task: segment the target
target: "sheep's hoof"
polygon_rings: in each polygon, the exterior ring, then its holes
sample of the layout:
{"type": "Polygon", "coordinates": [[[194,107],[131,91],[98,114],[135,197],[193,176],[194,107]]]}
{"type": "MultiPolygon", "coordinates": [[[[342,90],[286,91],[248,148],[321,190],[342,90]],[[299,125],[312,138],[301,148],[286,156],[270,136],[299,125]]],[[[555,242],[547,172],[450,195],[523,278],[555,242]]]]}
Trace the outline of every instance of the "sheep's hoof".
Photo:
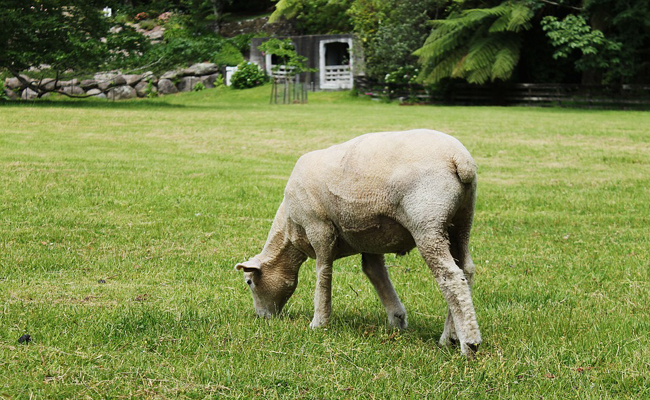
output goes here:
{"type": "Polygon", "coordinates": [[[479,344],[481,343],[466,343],[465,346],[461,346],[461,347],[463,351],[462,352],[467,358],[468,359],[474,359],[478,350],[479,344]]]}
{"type": "Polygon", "coordinates": [[[456,346],[460,343],[455,334],[453,335],[446,336],[446,335],[441,336],[441,338],[439,342],[440,346],[445,347],[452,346],[456,346]]]}
{"type": "Polygon", "coordinates": [[[406,329],[408,325],[407,321],[407,317],[406,313],[393,313],[393,314],[389,316],[389,321],[390,325],[398,329],[406,329]]]}
{"type": "Polygon", "coordinates": [[[313,329],[317,329],[323,327],[325,327],[328,323],[329,322],[325,319],[314,317],[310,324],[310,328],[313,329]]]}

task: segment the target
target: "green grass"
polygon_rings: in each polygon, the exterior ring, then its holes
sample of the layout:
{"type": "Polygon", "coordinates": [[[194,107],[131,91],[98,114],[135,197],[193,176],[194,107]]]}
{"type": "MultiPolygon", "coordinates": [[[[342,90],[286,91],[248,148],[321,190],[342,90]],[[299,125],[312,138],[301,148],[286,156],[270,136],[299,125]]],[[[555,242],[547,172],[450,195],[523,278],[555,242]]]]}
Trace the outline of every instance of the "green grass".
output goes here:
{"type": "Polygon", "coordinates": [[[650,229],[650,113],[529,108],[405,107],[350,98],[346,93],[312,93],[309,105],[268,106],[269,87],[236,92],[224,89],[119,103],[63,100],[0,105],[0,398],[410,398],[496,398],[593,399],[650,397],[649,367],[650,229]],[[393,281],[409,313],[410,328],[402,333],[389,330],[383,307],[359,267],[359,256],[335,264],[332,325],[326,330],[310,331],[315,278],[313,260],[302,266],[299,287],[279,319],[256,320],[249,291],[233,266],[260,251],[294,163],[301,154],[372,131],[418,128],[434,128],[457,136],[479,163],[479,192],[471,248],[477,267],[474,300],[484,341],[476,360],[466,361],[457,348],[442,349],[437,346],[447,308],[417,250],[402,258],[387,256],[393,281]],[[27,346],[16,341],[26,332],[34,339],[27,346]]]}

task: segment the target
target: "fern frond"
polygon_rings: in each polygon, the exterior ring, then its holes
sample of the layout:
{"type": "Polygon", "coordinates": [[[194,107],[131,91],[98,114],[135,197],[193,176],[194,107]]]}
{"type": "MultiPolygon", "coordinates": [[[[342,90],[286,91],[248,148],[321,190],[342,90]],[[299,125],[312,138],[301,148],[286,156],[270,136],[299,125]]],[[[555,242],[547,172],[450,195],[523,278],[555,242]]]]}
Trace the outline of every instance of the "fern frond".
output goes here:
{"type": "Polygon", "coordinates": [[[299,1],[293,0],[279,0],[276,5],[275,11],[271,15],[269,18],[269,23],[274,23],[278,21],[283,17],[286,19],[290,19],[296,16],[301,9],[301,5],[299,1]]]}
{"type": "Polygon", "coordinates": [[[507,27],[507,30],[513,32],[521,32],[519,31],[530,29],[531,26],[530,21],[533,18],[534,14],[531,8],[530,8],[523,3],[515,3],[512,7],[510,14],[511,14],[510,20],[507,27]]]}
{"type": "Polygon", "coordinates": [[[467,48],[463,47],[455,50],[438,63],[426,65],[422,68],[419,78],[419,80],[426,84],[434,84],[445,78],[452,76],[452,72],[457,65],[461,63],[462,59],[467,52],[467,48]]]}
{"type": "Polygon", "coordinates": [[[497,79],[505,80],[509,79],[519,61],[521,48],[521,41],[519,37],[512,35],[508,35],[510,36],[503,44],[503,45],[495,55],[493,64],[491,70],[491,80],[493,81],[497,79]]]}

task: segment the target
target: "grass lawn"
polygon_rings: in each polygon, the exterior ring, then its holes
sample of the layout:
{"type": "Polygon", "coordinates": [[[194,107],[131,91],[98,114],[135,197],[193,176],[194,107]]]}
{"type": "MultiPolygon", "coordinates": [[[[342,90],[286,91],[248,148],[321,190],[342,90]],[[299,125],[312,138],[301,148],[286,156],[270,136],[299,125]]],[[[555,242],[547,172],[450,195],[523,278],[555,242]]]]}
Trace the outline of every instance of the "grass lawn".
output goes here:
{"type": "Polygon", "coordinates": [[[650,113],[536,108],[404,107],[351,98],[345,93],[314,93],[308,105],[268,105],[269,86],[245,91],[217,90],[118,103],[67,100],[0,105],[0,398],[363,398],[458,398],[593,399],[650,397],[650,273],[650,113]],[[409,329],[399,333],[388,328],[384,310],[360,267],[360,257],[350,257],[334,264],[333,321],[328,329],[313,331],[308,328],[313,313],[314,262],[303,265],[297,290],[280,318],[256,320],[251,295],[234,265],[260,252],[293,164],[301,154],[372,131],[434,128],[454,135],[464,143],[479,164],[479,193],[471,247],[477,270],[474,301],[484,342],[475,360],[465,361],[458,348],[442,349],[437,346],[446,313],[445,301],[417,251],[400,258],[388,256],[391,276],[409,314],[409,329]],[[22,334],[32,335],[30,344],[17,343],[22,334]]]}

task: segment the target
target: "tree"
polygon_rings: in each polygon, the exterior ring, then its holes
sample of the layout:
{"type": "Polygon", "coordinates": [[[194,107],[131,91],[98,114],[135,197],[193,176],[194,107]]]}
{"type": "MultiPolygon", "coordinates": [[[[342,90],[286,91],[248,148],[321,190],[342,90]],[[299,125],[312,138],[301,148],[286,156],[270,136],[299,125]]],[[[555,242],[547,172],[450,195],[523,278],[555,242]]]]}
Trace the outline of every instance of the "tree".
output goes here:
{"type": "Polygon", "coordinates": [[[40,95],[47,91],[35,84],[29,84],[19,73],[31,67],[46,65],[58,75],[67,70],[83,71],[96,68],[110,61],[115,61],[129,54],[143,50],[146,44],[142,37],[127,27],[122,26],[119,32],[111,31],[112,24],[103,15],[101,9],[111,1],[89,0],[4,0],[0,10],[0,67],[7,70],[40,95]]]}
{"type": "Polygon", "coordinates": [[[296,30],[301,34],[316,34],[345,33],[351,31],[351,21],[346,11],[354,0],[279,0],[274,11],[269,20],[272,23],[276,22],[283,18],[292,21],[296,30]]]}
{"type": "Polygon", "coordinates": [[[428,11],[435,8],[441,0],[430,0],[426,1],[418,0],[356,0],[348,12],[352,19],[354,30],[360,38],[363,45],[366,68],[366,74],[379,80],[383,81],[386,75],[401,69],[409,68],[416,64],[416,58],[412,53],[423,45],[430,31],[428,11]]]}
{"type": "Polygon", "coordinates": [[[522,43],[521,32],[531,27],[531,20],[534,14],[529,2],[519,1],[507,1],[490,8],[470,9],[452,13],[448,18],[431,21],[434,27],[424,45],[415,52],[422,66],[420,78],[425,83],[429,84],[438,82],[445,78],[462,78],[471,83],[480,84],[498,79],[507,80],[512,74],[519,60],[522,43]]]}

